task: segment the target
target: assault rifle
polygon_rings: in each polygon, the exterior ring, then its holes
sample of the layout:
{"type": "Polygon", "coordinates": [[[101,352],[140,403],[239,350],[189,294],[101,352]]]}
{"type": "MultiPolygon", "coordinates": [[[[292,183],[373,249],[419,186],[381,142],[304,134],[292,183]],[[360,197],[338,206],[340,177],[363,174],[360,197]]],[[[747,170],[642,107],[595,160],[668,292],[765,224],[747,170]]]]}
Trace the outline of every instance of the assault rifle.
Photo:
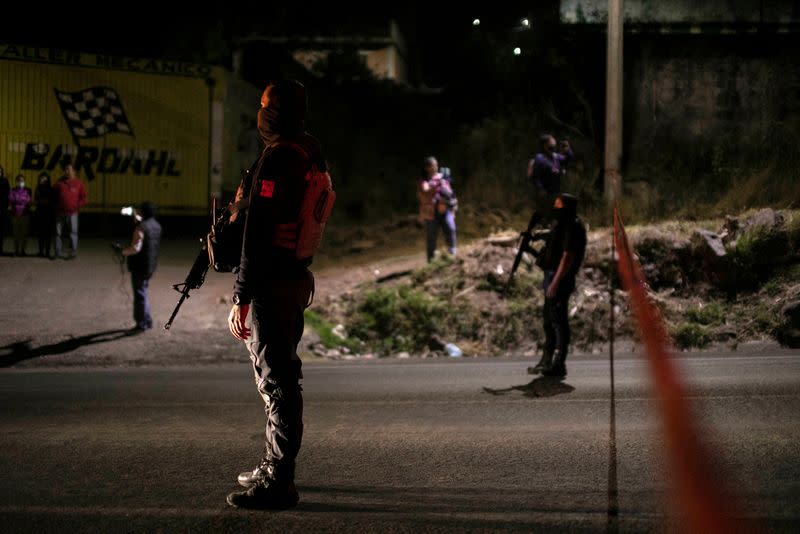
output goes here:
{"type": "Polygon", "coordinates": [[[520,233],[520,238],[518,250],[507,281],[502,294],[506,295],[513,282],[516,273],[522,260],[524,253],[528,253],[537,258],[539,257],[544,248],[537,249],[532,246],[536,242],[546,240],[550,234],[550,230],[533,231],[534,227],[541,222],[543,216],[538,212],[534,212],[530,219],[526,230],[520,233]]]}
{"type": "Polygon", "coordinates": [[[173,289],[180,293],[181,296],[168,321],[164,326],[165,330],[169,330],[172,324],[185,300],[190,297],[190,291],[199,289],[203,284],[210,265],[206,239],[201,239],[202,246],[184,282],[182,283],[173,285],[173,289]]]}
{"type": "Polygon", "coordinates": [[[189,296],[190,291],[198,289],[202,286],[209,268],[213,268],[216,272],[237,273],[242,250],[244,228],[249,201],[249,192],[252,185],[254,165],[244,175],[238,187],[234,198],[226,207],[219,209],[216,197],[212,197],[210,230],[206,237],[201,239],[201,248],[184,282],[172,286],[181,296],[169,320],[165,325],[165,329],[169,330],[183,303],[189,296]]]}

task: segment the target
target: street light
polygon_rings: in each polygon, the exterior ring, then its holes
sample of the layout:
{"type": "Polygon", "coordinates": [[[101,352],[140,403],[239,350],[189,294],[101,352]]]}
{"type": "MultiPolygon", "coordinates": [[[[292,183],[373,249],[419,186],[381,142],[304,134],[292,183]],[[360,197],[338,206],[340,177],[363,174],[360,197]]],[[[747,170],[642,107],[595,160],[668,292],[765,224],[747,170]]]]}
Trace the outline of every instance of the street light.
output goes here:
{"type": "Polygon", "coordinates": [[[517,56],[521,55],[521,51],[522,52],[520,47],[515,47],[513,51],[513,53],[516,57],[517,56]]]}
{"type": "Polygon", "coordinates": [[[472,24],[475,28],[476,27],[480,26],[481,22],[479,18],[475,18],[472,22],[472,24]]]}
{"type": "Polygon", "coordinates": [[[528,18],[525,18],[521,19],[521,25],[526,28],[529,28],[530,26],[530,22],[528,18]]]}

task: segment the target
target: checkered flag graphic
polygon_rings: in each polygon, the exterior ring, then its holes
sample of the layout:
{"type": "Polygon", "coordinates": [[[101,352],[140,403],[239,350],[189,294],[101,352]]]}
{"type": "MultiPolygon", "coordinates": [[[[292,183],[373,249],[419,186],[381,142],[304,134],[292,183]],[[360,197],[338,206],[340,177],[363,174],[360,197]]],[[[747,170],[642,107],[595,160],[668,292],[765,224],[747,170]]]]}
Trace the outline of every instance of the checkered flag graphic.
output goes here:
{"type": "Polygon", "coordinates": [[[76,92],[66,92],[54,89],[61,112],[77,145],[81,139],[87,139],[101,137],[109,133],[116,132],[133,136],[133,131],[125,113],[120,99],[116,91],[107,87],[92,87],[76,92]]]}

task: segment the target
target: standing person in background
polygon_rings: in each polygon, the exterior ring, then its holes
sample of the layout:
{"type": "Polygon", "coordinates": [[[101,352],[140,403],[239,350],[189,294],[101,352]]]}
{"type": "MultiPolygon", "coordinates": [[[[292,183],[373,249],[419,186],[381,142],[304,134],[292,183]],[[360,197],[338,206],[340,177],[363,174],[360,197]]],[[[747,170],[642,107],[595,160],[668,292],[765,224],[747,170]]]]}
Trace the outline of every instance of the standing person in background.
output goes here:
{"type": "Polygon", "coordinates": [[[61,257],[62,237],[68,231],[70,240],[70,254],[67,259],[73,259],[77,256],[78,240],[78,211],[87,203],[87,193],[84,184],[79,180],[72,164],[67,164],[64,169],[65,173],[55,186],[55,209],[56,213],[55,222],[55,253],[54,258],[61,257]]]}
{"type": "Polygon", "coordinates": [[[5,176],[4,170],[2,166],[0,166],[0,256],[4,255],[4,243],[7,220],[8,205],[10,189],[10,185],[8,180],[5,176]]]}
{"type": "Polygon", "coordinates": [[[19,256],[26,256],[26,247],[29,230],[30,210],[32,203],[32,194],[30,189],[26,187],[24,175],[20,174],[16,177],[16,187],[11,190],[7,196],[11,211],[14,241],[14,255],[19,256]]]}
{"type": "Polygon", "coordinates": [[[55,222],[54,209],[53,188],[51,182],[51,178],[47,172],[41,172],[39,176],[34,196],[35,210],[35,223],[38,239],[38,255],[41,257],[49,257],[52,241],[54,220],[55,222]]]}
{"type": "Polygon", "coordinates": [[[424,163],[422,177],[418,183],[417,194],[420,205],[420,218],[426,226],[426,253],[428,262],[433,261],[439,229],[443,231],[448,248],[448,252],[455,257],[456,251],[455,196],[449,181],[444,179],[438,170],[438,162],[435,157],[427,157],[424,163]]]}
{"type": "Polygon", "coordinates": [[[114,248],[127,258],[128,267],[131,277],[134,296],[134,310],[133,314],[135,322],[133,330],[143,332],[152,328],[153,324],[148,296],[149,281],[156,269],[162,231],[161,226],[156,219],[156,206],[149,202],[143,202],[135,215],[136,223],[130,244],[125,248],[115,243],[114,248]]]}
{"type": "Polygon", "coordinates": [[[561,192],[562,179],[566,173],[566,166],[573,158],[573,153],[568,141],[563,139],[558,150],[556,140],[551,134],[545,134],[540,137],[541,152],[537,153],[528,163],[527,175],[533,192],[535,213],[541,215],[534,220],[534,225],[543,222],[548,225],[551,218],[553,202],[561,192]]]}

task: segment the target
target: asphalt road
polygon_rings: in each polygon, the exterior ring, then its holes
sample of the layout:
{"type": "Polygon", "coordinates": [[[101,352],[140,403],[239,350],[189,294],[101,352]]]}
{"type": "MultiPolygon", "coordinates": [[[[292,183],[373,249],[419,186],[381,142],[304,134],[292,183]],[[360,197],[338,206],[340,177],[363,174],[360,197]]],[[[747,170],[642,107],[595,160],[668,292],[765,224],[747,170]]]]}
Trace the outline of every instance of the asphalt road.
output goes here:
{"type": "MultiPolygon", "coordinates": [[[[306,433],[298,471],[301,505],[288,512],[244,512],[228,508],[224,500],[240,470],[252,467],[260,454],[263,411],[246,366],[133,369],[13,369],[0,372],[0,529],[5,532],[90,531],[192,531],[351,532],[604,530],[608,527],[609,413],[607,363],[601,359],[576,358],[566,382],[530,381],[522,360],[388,361],[306,365],[306,433]]],[[[800,525],[800,353],[787,351],[748,355],[694,355],[679,361],[691,386],[691,399],[729,482],[742,496],[741,515],[755,518],[770,529],[797,532],[800,525]]],[[[625,531],[660,530],[681,525],[664,513],[664,498],[670,480],[664,476],[658,418],[642,360],[630,355],[617,361],[617,426],[619,517],[610,526],[625,531]]]]}

